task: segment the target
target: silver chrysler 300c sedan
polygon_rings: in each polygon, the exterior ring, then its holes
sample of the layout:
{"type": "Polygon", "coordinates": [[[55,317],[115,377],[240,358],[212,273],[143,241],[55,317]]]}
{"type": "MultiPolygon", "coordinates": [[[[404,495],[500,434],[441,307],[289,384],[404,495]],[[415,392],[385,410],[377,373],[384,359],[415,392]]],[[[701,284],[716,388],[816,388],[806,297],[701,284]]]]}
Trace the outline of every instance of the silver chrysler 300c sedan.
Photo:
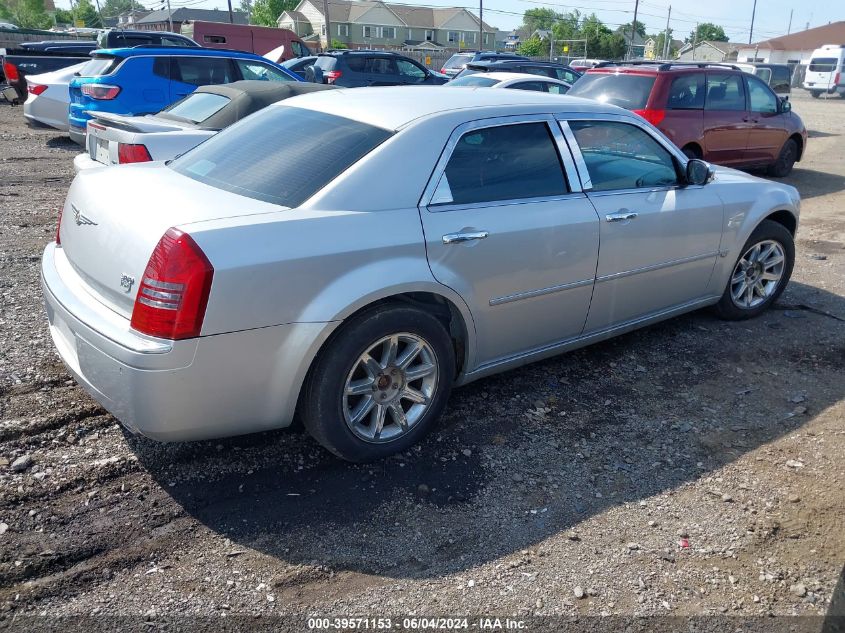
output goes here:
{"type": "Polygon", "coordinates": [[[618,108],[578,99],[523,91],[395,87],[323,92],[285,100],[231,127],[174,161],[87,170],[74,180],[60,218],[57,239],[43,253],[42,276],[51,333],[59,353],[78,381],[128,428],[161,441],[212,438],[284,427],[298,414],[318,442],[342,458],[363,462],[406,449],[433,427],[452,387],[708,305],[731,320],[756,316],[775,302],[790,278],[800,202],[795,188],[687,158],[642,118],[618,108]]]}

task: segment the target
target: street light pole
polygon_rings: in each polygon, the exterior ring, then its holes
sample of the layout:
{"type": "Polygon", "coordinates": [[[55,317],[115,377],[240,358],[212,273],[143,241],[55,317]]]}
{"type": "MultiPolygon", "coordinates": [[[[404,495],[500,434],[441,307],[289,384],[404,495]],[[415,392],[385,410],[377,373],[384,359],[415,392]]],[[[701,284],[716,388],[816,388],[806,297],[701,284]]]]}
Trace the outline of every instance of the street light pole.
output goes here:
{"type": "Polygon", "coordinates": [[[636,32],[637,20],[638,8],[639,0],[635,0],[635,8],[633,20],[632,24],[631,37],[631,42],[628,57],[630,60],[633,56],[634,47],[636,32]]]}
{"type": "Polygon", "coordinates": [[[664,39],[664,45],[662,53],[663,60],[668,59],[670,49],[669,42],[669,28],[671,13],[671,4],[668,9],[666,28],[664,39]]]}
{"type": "Polygon", "coordinates": [[[326,32],[326,50],[331,49],[331,25],[329,13],[329,4],[328,0],[323,0],[324,21],[326,32]]]}
{"type": "Polygon", "coordinates": [[[479,0],[479,50],[484,50],[484,43],[483,20],[483,0],[479,0]]]}
{"type": "Polygon", "coordinates": [[[756,6],[757,0],[754,0],[752,13],[751,24],[749,35],[749,45],[752,43],[754,23],[756,11],[756,6]]]}

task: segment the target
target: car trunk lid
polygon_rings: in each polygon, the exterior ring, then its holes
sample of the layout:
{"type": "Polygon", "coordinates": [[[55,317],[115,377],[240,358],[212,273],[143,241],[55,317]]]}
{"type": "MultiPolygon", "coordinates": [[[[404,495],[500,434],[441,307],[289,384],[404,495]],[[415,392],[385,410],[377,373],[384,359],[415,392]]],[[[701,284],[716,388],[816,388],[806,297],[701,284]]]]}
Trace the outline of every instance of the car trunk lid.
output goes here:
{"type": "Polygon", "coordinates": [[[131,144],[136,143],[136,134],[180,131],[195,126],[182,124],[177,121],[162,119],[152,115],[148,116],[128,116],[98,112],[93,114],[96,118],[88,122],[86,143],[89,156],[92,160],[106,165],[119,164],[119,144],[131,144]]]}
{"type": "Polygon", "coordinates": [[[72,185],[63,209],[60,230],[60,240],[66,256],[92,296],[125,318],[130,318],[139,285],[153,250],[168,228],[206,220],[279,211],[284,207],[246,198],[214,188],[176,173],[161,163],[142,164],[89,170],[78,175],[72,185]]]}

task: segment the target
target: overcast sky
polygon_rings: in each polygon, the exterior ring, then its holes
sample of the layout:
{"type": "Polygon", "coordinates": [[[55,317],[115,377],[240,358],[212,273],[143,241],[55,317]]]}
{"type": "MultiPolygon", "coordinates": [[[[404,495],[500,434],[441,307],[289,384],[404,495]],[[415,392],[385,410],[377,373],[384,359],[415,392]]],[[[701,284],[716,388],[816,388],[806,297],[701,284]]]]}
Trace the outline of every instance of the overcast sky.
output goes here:
{"type": "MultiPolygon", "coordinates": [[[[696,22],[712,22],[723,26],[731,41],[748,42],[753,0],[640,0],[638,20],[644,22],[649,34],[665,29],[668,6],[672,5],[671,28],[676,39],[684,39],[695,27],[696,22]]],[[[484,0],[485,11],[484,18],[487,23],[502,29],[510,29],[520,25],[523,11],[533,8],[550,8],[561,12],[575,9],[587,14],[594,12],[612,28],[632,20],[635,0],[573,0],[573,4],[562,4],[554,1],[516,0],[484,0]]],[[[791,9],[798,3],[793,0],[758,0],[754,29],[754,41],[786,34],[789,26],[791,9]]],[[[845,20],[845,2],[841,0],[803,0],[792,17],[792,32],[804,29],[809,21],[810,27],[819,26],[832,21],[845,20]]],[[[418,2],[399,0],[400,4],[414,4],[426,6],[466,6],[477,13],[478,6],[467,0],[425,0],[418,2]]],[[[227,9],[226,0],[171,0],[172,9],[182,6],[227,9]]],[[[139,0],[147,8],[162,8],[163,0],[139,0]]],[[[57,6],[68,7],[70,0],[57,0],[57,6]]],[[[232,0],[236,9],[241,0],[232,0]]]]}

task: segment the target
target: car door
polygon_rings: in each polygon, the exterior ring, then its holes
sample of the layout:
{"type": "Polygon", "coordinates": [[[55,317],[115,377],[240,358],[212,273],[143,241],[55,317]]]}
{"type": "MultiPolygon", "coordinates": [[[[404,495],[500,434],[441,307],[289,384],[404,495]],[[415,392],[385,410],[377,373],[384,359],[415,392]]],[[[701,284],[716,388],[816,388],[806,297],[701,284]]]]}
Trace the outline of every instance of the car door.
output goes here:
{"type": "Polygon", "coordinates": [[[740,164],[744,161],[745,151],[747,143],[750,117],[747,111],[743,73],[739,72],[723,72],[713,71],[707,73],[707,89],[703,117],[704,159],[722,165],[740,164]]]}
{"type": "Polygon", "coordinates": [[[366,70],[368,85],[373,86],[385,86],[398,85],[400,81],[398,70],[394,61],[392,58],[382,57],[367,57],[366,70]]]}
{"type": "Polygon", "coordinates": [[[720,246],[724,206],[712,186],[685,186],[681,177],[683,161],[676,149],[671,149],[643,126],[621,117],[617,120],[585,118],[560,122],[572,148],[584,188],[600,219],[600,251],[594,292],[584,334],[608,329],[693,302],[705,296],[720,246]]]}
{"type": "Polygon", "coordinates": [[[581,190],[572,158],[552,117],[545,115],[488,119],[462,125],[453,132],[424,194],[420,209],[430,267],[436,279],[460,294],[472,311],[478,341],[476,355],[480,366],[579,336],[588,311],[598,251],[599,222],[594,208],[581,190]]]}
{"type": "Polygon", "coordinates": [[[171,101],[176,101],[193,92],[198,86],[231,83],[239,78],[231,59],[221,57],[181,56],[172,56],[171,61],[171,74],[170,91],[171,101]]]}
{"type": "Polygon", "coordinates": [[[763,163],[768,164],[776,160],[788,135],[783,115],[780,111],[778,98],[768,85],[755,76],[746,75],[745,79],[749,100],[749,110],[750,124],[745,156],[745,163],[763,163]]]}

